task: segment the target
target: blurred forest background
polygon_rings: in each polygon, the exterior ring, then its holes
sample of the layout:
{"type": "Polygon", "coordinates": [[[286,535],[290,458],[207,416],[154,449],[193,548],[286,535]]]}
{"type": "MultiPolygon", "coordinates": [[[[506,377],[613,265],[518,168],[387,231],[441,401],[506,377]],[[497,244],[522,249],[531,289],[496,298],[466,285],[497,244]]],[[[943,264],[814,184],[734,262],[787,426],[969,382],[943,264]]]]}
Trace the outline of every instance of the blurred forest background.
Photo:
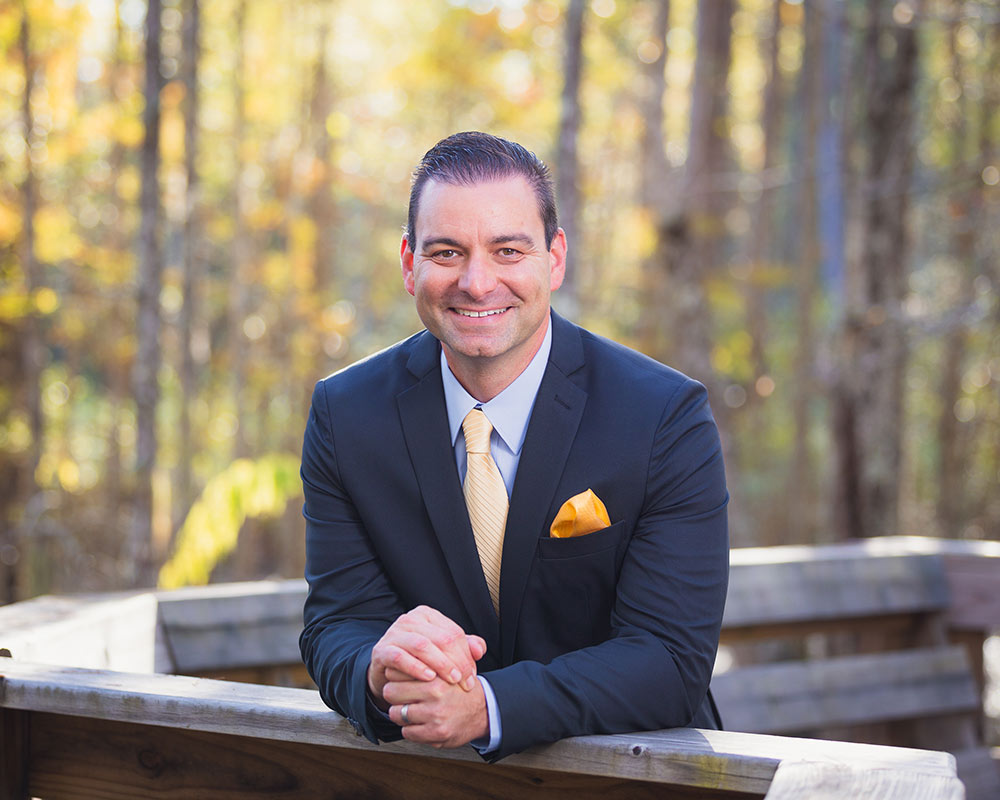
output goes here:
{"type": "Polygon", "coordinates": [[[435,141],[457,130],[482,129],[521,141],[553,167],[570,248],[570,276],[555,304],[575,320],[688,372],[707,384],[725,441],[734,546],[814,542],[897,533],[997,539],[1000,525],[1000,11],[991,0],[450,0],[299,0],[5,0],[0,3],[0,603],[48,592],[301,574],[303,555],[297,456],[314,381],[420,328],[398,273],[398,248],[411,168],[435,141]]]}

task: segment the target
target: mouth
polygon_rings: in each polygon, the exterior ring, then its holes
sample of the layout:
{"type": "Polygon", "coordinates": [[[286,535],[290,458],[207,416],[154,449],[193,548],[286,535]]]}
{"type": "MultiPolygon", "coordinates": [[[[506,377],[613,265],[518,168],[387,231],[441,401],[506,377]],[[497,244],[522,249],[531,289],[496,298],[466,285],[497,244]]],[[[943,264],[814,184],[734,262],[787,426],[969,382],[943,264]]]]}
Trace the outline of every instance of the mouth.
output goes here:
{"type": "Polygon", "coordinates": [[[482,310],[481,311],[457,308],[453,308],[452,310],[461,316],[469,318],[480,318],[500,315],[506,312],[510,307],[482,310]]]}

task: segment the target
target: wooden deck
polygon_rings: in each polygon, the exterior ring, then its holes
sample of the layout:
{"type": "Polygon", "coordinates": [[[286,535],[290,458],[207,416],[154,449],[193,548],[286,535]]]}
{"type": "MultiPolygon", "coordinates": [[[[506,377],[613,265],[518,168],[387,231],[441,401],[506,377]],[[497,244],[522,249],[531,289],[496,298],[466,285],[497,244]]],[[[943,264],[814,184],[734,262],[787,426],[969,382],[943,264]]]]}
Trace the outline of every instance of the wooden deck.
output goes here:
{"type": "MultiPolygon", "coordinates": [[[[684,729],[564,740],[487,765],[471,750],[443,751],[403,742],[375,747],[357,735],[346,721],[325,706],[305,681],[297,646],[305,587],[303,581],[269,581],[158,592],[40,598],[0,609],[0,643],[14,658],[0,658],[0,800],[7,798],[262,797],[574,797],[663,797],[958,798],[966,796],[951,754],[926,750],[758,734],[684,729]],[[236,680],[288,684],[284,686],[243,684],[236,680]]],[[[734,550],[733,587],[726,628],[742,637],[754,626],[740,597],[756,596],[758,609],[774,599],[772,627],[782,628],[794,610],[779,596],[759,594],[761,569],[778,569],[793,584],[816,575],[808,555],[770,549],[770,553],[734,550]]],[[[939,560],[941,546],[930,540],[898,539],[864,544],[856,555],[859,570],[871,570],[884,599],[907,607],[905,570],[919,569],[928,547],[939,560]],[[908,566],[888,569],[879,559],[905,557],[908,566]]],[[[954,621],[973,645],[1000,619],[1000,593],[985,593],[961,572],[945,590],[954,621]]],[[[982,565],[958,553],[967,577],[982,565]]],[[[842,625],[844,609],[829,606],[832,626],[842,625]]],[[[860,602],[845,594],[840,605],[860,602]]]]}

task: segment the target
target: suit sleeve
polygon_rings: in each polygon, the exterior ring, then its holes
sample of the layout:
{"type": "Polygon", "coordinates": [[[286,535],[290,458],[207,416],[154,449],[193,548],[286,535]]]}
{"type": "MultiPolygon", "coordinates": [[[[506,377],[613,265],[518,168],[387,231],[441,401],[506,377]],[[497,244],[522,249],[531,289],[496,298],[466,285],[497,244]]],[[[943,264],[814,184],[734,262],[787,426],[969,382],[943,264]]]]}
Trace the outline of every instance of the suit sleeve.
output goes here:
{"type": "Polygon", "coordinates": [[[500,711],[503,738],[496,759],[535,744],[577,735],[650,730],[689,725],[705,698],[717,649],[728,578],[727,494],[720,441],[703,386],[688,380],[668,399],[653,439],[646,480],[645,498],[621,565],[611,619],[612,636],[599,644],[564,654],[545,664],[525,660],[485,674],[495,691],[500,711]]]}
{"type": "Polygon", "coordinates": [[[316,385],[304,438],[301,472],[305,500],[303,511],[306,523],[306,577],[309,589],[304,608],[304,629],[299,639],[303,660],[325,703],[347,718],[357,731],[372,741],[401,739],[400,729],[377,713],[367,694],[366,674],[373,646],[404,609],[388,581],[355,506],[343,485],[336,452],[325,384],[321,382],[316,385]]]}

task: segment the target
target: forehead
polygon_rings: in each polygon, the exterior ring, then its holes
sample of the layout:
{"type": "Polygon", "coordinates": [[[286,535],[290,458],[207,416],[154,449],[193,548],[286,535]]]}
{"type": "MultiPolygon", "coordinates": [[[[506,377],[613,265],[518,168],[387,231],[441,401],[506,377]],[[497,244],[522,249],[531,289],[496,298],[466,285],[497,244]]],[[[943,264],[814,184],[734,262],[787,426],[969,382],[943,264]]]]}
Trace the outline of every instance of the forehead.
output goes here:
{"type": "Polygon", "coordinates": [[[525,177],[517,176],[469,184],[452,184],[430,179],[424,186],[420,195],[415,223],[415,233],[418,241],[428,236],[455,235],[476,236],[481,234],[518,233],[544,239],[544,227],[535,193],[525,177]]]}

